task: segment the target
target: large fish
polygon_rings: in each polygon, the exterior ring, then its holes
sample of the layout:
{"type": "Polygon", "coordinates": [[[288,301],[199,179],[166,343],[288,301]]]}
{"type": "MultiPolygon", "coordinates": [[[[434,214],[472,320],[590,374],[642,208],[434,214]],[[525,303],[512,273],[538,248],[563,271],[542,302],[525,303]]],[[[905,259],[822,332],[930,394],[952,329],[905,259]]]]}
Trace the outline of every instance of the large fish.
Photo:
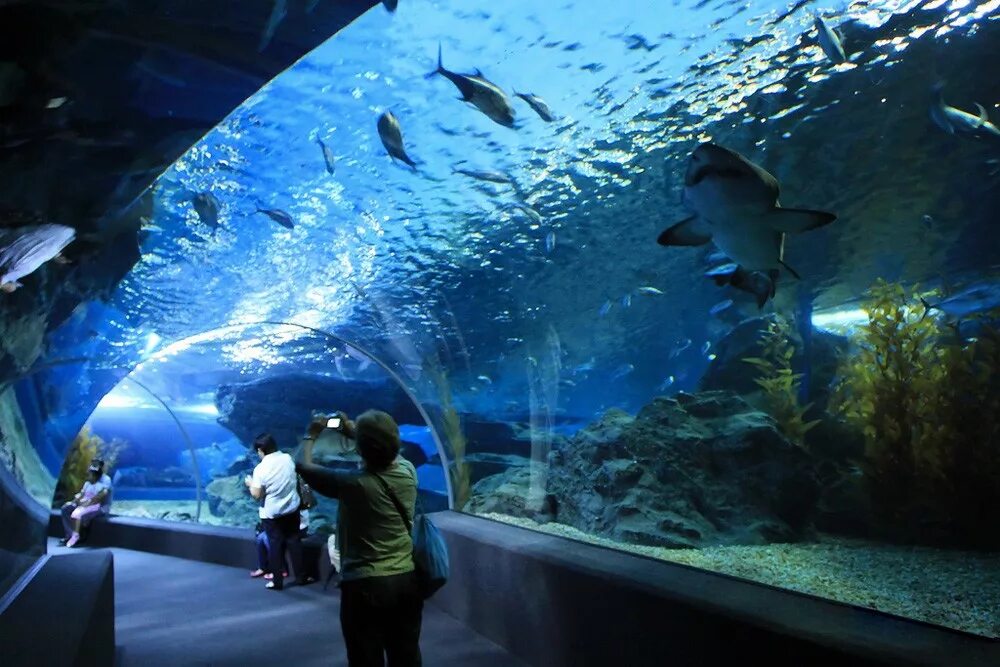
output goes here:
{"type": "Polygon", "coordinates": [[[515,112],[508,96],[497,86],[484,78],[479,70],[467,75],[451,72],[443,67],[441,48],[439,43],[438,61],[437,69],[426,76],[430,77],[439,74],[446,77],[458,88],[462,95],[459,99],[472,104],[493,121],[506,127],[514,127],[515,112]]]}
{"type": "Polygon", "coordinates": [[[989,120],[986,110],[982,105],[976,103],[978,116],[947,105],[943,97],[943,84],[939,83],[932,87],[933,99],[930,110],[930,115],[933,121],[942,129],[949,134],[961,133],[990,135],[1000,139],[1000,129],[989,120]]]}
{"type": "Polygon", "coordinates": [[[3,245],[0,249],[0,290],[10,293],[22,286],[19,279],[32,273],[47,261],[60,258],[59,254],[75,237],[75,229],[56,224],[45,224],[40,226],[16,229],[3,235],[0,241],[3,245]]]}
{"type": "Polygon", "coordinates": [[[774,176],[736,152],[712,143],[702,143],[692,153],[685,176],[683,203],[693,213],[690,217],[668,228],[659,235],[658,244],[670,246],[699,246],[711,241],[739,267],[730,274],[740,279],[748,279],[757,271],[769,284],[754,290],[760,306],[774,294],[774,284],[780,269],[784,268],[797,277],[797,273],[783,261],[784,234],[805,232],[828,224],[836,219],[835,215],[824,211],[783,208],[778,201],[779,185],[774,176]],[[767,298],[760,299],[759,293],[767,293],[767,298]]]}
{"type": "Polygon", "coordinates": [[[398,121],[391,111],[386,111],[379,117],[377,125],[377,130],[384,147],[390,156],[403,162],[415,169],[417,164],[408,156],[403,145],[403,140],[400,126],[398,121]]]}
{"type": "Polygon", "coordinates": [[[814,24],[818,34],[818,42],[825,55],[835,64],[841,64],[848,61],[842,42],[842,37],[836,29],[831,29],[821,16],[816,15],[814,24]]]}

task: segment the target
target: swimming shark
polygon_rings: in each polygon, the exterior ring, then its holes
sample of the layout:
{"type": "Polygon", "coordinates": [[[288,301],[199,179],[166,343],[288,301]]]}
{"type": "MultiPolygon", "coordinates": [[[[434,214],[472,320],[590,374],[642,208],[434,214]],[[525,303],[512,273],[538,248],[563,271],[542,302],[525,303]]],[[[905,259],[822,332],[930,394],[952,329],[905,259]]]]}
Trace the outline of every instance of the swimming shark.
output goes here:
{"type": "Polygon", "coordinates": [[[386,111],[379,117],[377,125],[377,130],[384,147],[391,157],[398,159],[415,169],[416,164],[407,154],[403,145],[401,129],[398,121],[391,111],[386,111]]]}
{"type": "Polygon", "coordinates": [[[982,105],[976,103],[978,115],[974,115],[946,104],[943,97],[943,84],[939,83],[932,87],[933,100],[930,109],[930,115],[933,121],[942,129],[949,134],[963,133],[974,134],[985,134],[1000,138],[1000,129],[989,120],[986,110],[982,105]]]}
{"type": "Polygon", "coordinates": [[[44,224],[37,226],[12,230],[0,239],[0,290],[10,293],[22,286],[19,279],[30,274],[49,260],[64,261],[59,253],[75,239],[75,229],[57,224],[44,224]]]}
{"type": "Polygon", "coordinates": [[[449,71],[443,67],[441,45],[439,45],[437,69],[427,75],[428,78],[440,74],[449,79],[459,90],[462,95],[459,99],[472,104],[493,121],[506,127],[514,128],[515,112],[508,96],[497,86],[484,78],[478,69],[472,74],[461,74],[449,71]]]}
{"type": "Polygon", "coordinates": [[[798,278],[798,274],[783,261],[784,234],[805,232],[833,222],[837,218],[834,214],[816,210],[784,208],[778,203],[779,184],[773,175],[736,152],[708,141],[700,145],[692,152],[685,175],[682,203],[693,215],[661,232],[658,238],[658,244],[669,246],[701,246],[711,241],[739,267],[730,274],[745,287],[749,278],[753,276],[753,293],[757,294],[759,307],[774,295],[774,283],[782,267],[798,278]]]}

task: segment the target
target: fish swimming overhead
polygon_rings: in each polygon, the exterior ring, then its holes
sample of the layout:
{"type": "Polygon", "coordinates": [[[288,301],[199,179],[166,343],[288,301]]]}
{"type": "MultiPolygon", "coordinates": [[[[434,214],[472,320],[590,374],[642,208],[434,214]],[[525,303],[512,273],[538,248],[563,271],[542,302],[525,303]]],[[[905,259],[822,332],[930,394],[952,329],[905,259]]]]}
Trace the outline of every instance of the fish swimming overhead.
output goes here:
{"type": "Polygon", "coordinates": [[[437,69],[426,76],[430,77],[439,74],[449,79],[459,90],[462,95],[459,99],[472,104],[493,121],[506,127],[514,128],[515,112],[507,95],[497,86],[483,77],[481,72],[477,70],[472,74],[465,75],[449,71],[443,67],[441,48],[439,43],[438,60],[437,69]]]}
{"type": "Polygon", "coordinates": [[[943,84],[938,83],[933,86],[932,90],[933,98],[930,110],[930,115],[933,121],[942,129],[949,134],[964,133],[978,135],[990,135],[1000,139],[1000,129],[989,120],[986,110],[982,105],[976,103],[978,115],[974,115],[946,104],[943,97],[943,84]]]}
{"type": "Polygon", "coordinates": [[[814,25],[818,34],[818,41],[820,46],[827,58],[836,64],[841,64],[848,61],[842,42],[842,38],[839,32],[835,29],[831,29],[821,16],[816,15],[814,25]]]}
{"type": "Polygon", "coordinates": [[[10,293],[22,286],[19,279],[32,273],[47,261],[59,258],[59,254],[75,237],[75,229],[57,224],[44,224],[38,226],[15,229],[0,235],[0,290],[10,293]]]}
{"type": "Polygon", "coordinates": [[[213,193],[207,191],[196,194],[192,201],[194,208],[201,222],[214,230],[219,227],[218,215],[220,207],[220,203],[213,193]]]}
{"type": "Polygon", "coordinates": [[[394,13],[398,6],[398,0],[382,0],[382,4],[390,13],[394,13]]]}
{"type": "Polygon", "coordinates": [[[480,170],[457,168],[452,171],[475,179],[500,184],[514,185],[514,181],[510,176],[501,172],[492,170],[480,170]]]}
{"type": "Polygon", "coordinates": [[[546,122],[553,122],[556,118],[549,107],[546,102],[536,95],[525,93],[520,93],[515,91],[514,95],[522,99],[546,122]]]}
{"type": "Polygon", "coordinates": [[[386,111],[379,117],[377,125],[377,130],[384,147],[390,156],[403,162],[415,170],[417,164],[408,156],[403,145],[403,140],[400,126],[398,121],[391,111],[386,111]]]}
{"type": "MultiPolygon", "coordinates": [[[[799,277],[783,260],[784,234],[805,232],[833,222],[836,218],[835,214],[815,210],[782,208],[778,200],[780,186],[774,176],[736,152],[712,143],[703,143],[693,151],[685,175],[683,202],[692,215],[662,232],[658,238],[658,244],[669,246],[700,246],[711,241],[744,272],[758,272],[770,283],[769,296],[773,296],[773,282],[782,268],[799,277]]],[[[716,282],[723,278],[726,284],[731,281],[731,277],[748,278],[749,274],[735,271],[728,276],[716,276],[716,282]]]]}
{"type": "Polygon", "coordinates": [[[317,142],[320,147],[328,174],[333,175],[335,172],[335,157],[332,151],[321,139],[317,137],[317,142]]]}
{"type": "Polygon", "coordinates": [[[294,222],[290,215],[284,211],[277,209],[263,209],[258,207],[256,212],[263,213],[275,222],[288,229],[294,229],[294,222]]]}

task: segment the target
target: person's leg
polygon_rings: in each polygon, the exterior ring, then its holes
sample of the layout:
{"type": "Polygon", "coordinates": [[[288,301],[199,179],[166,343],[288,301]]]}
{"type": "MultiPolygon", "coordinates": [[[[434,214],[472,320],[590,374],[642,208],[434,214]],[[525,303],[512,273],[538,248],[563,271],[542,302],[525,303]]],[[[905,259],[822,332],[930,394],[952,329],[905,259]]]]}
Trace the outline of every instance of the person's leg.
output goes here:
{"type": "Polygon", "coordinates": [[[282,518],[286,520],[285,525],[287,532],[287,546],[291,562],[292,570],[294,572],[297,584],[306,584],[310,578],[315,580],[304,569],[301,537],[301,532],[299,527],[300,517],[298,510],[282,518]]]}
{"type": "Polygon", "coordinates": [[[77,507],[76,503],[68,502],[61,507],[61,515],[64,528],[64,536],[65,534],[64,542],[69,540],[74,532],[73,527],[73,522],[71,518],[71,514],[77,507]]]}
{"type": "Polygon", "coordinates": [[[388,667],[419,667],[422,663],[419,645],[422,617],[423,600],[419,593],[415,575],[410,574],[391,578],[393,587],[392,596],[392,607],[386,610],[382,618],[385,624],[385,649],[388,660],[388,667]]]}
{"type": "Polygon", "coordinates": [[[86,521],[88,522],[100,512],[100,505],[89,505],[87,506],[78,507],[71,512],[70,517],[73,528],[73,534],[65,546],[72,547],[79,541],[80,537],[79,533],[81,522],[86,521]]]}
{"type": "Polygon", "coordinates": [[[257,577],[269,572],[269,551],[266,531],[262,531],[256,535],[255,540],[258,558],[258,568],[250,574],[252,576],[257,577]]]}
{"type": "Polygon", "coordinates": [[[286,547],[285,534],[279,517],[275,519],[264,519],[263,521],[269,544],[270,568],[272,579],[268,587],[279,590],[283,589],[283,575],[286,547]]]}
{"type": "Polygon", "coordinates": [[[368,579],[342,583],[340,610],[341,626],[347,652],[349,667],[384,667],[385,663],[382,645],[376,631],[381,621],[372,604],[372,598],[367,585],[368,579]]]}

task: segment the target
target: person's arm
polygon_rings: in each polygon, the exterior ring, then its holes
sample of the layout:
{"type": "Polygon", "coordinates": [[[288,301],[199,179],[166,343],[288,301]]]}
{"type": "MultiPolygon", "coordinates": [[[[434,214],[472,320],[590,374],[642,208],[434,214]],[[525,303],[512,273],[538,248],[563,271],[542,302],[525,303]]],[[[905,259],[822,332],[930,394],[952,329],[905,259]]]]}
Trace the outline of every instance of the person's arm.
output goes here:
{"type": "Polygon", "coordinates": [[[264,495],[264,491],[262,486],[262,482],[257,476],[257,467],[254,470],[253,476],[247,475],[244,479],[245,484],[249,490],[251,495],[254,499],[259,501],[264,495]]]}
{"type": "MultiPolygon", "coordinates": [[[[339,499],[342,485],[343,473],[325,468],[313,463],[313,448],[316,439],[326,428],[327,417],[321,416],[313,419],[308,428],[307,434],[303,439],[296,456],[296,470],[313,490],[325,496],[339,499]]],[[[339,413],[342,421],[340,432],[345,433],[349,430],[353,437],[353,423],[349,421],[343,413],[339,413]]]]}

